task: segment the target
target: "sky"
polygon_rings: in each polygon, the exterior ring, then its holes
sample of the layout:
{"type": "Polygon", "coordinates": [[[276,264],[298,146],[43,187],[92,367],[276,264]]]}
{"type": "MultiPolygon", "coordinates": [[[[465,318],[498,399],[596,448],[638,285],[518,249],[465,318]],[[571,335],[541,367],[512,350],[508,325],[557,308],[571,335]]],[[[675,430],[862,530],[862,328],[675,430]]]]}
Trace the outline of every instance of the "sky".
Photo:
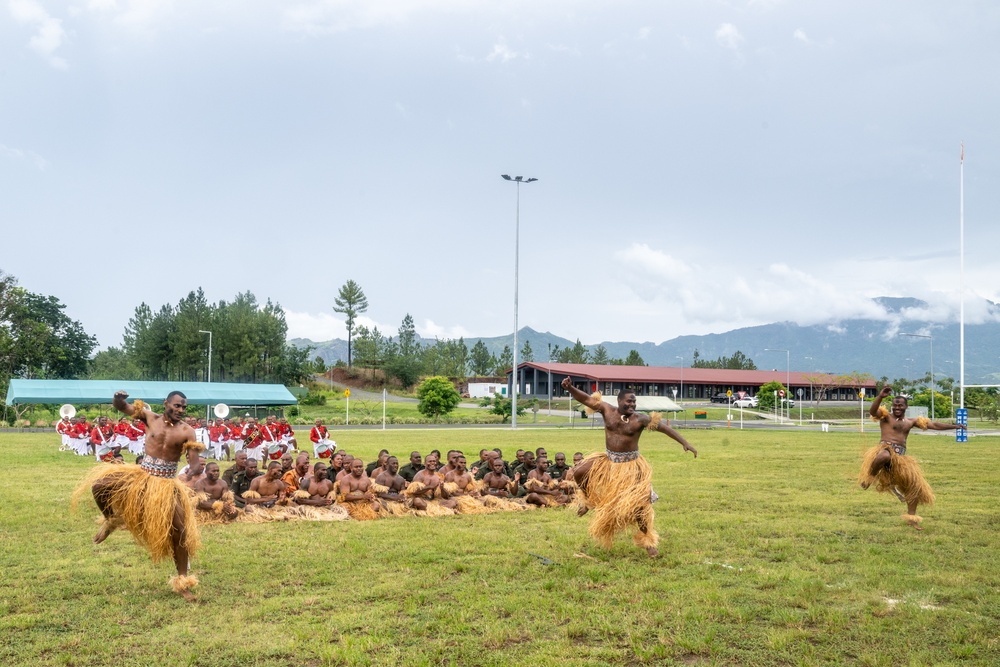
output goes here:
{"type": "Polygon", "coordinates": [[[879,295],[925,299],[929,322],[957,322],[964,283],[967,323],[990,317],[981,300],[1000,301],[994,258],[1000,241],[1000,89],[1000,5],[993,0],[684,1],[235,0],[0,0],[0,268],[30,291],[57,296],[103,347],[120,344],[125,325],[142,300],[156,309],[201,286],[212,303],[248,290],[285,308],[290,337],[346,338],[343,316],[331,310],[338,290],[349,278],[361,285],[370,306],[358,321],[393,336],[408,313],[422,337],[501,336],[513,331],[516,269],[518,324],[590,344],[606,341],[654,342],[780,321],[806,325],[885,316],[870,300],[879,295]],[[964,142],[964,253],[960,252],[960,158],[964,142]],[[500,175],[538,178],[519,190],[500,175]]]}

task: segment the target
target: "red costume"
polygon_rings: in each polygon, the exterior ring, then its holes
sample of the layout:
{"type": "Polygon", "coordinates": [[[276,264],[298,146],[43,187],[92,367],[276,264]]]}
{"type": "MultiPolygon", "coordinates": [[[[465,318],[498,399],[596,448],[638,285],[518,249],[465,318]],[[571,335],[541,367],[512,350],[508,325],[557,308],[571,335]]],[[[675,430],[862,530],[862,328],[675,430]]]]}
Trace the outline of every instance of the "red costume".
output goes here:
{"type": "Polygon", "coordinates": [[[314,426],[311,430],[310,439],[313,443],[317,443],[321,440],[326,439],[328,434],[328,429],[324,426],[314,426]]]}

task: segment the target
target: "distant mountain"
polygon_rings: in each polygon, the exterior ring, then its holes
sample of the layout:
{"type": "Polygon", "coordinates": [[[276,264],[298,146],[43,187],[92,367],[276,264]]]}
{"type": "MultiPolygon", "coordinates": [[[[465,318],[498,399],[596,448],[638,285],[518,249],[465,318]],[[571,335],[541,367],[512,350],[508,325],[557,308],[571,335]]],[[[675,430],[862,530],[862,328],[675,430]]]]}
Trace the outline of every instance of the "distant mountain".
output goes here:
{"type": "MultiPolygon", "coordinates": [[[[661,343],[603,342],[610,358],[625,358],[633,348],[649,366],[690,366],[696,349],[701,359],[712,360],[741,351],[761,369],[785,369],[787,361],[791,371],[842,373],[854,371],[867,372],[878,378],[919,377],[929,372],[932,343],[934,371],[938,377],[948,376],[959,380],[959,324],[936,324],[907,318],[906,312],[920,312],[927,304],[917,299],[882,297],[873,300],[894,317],[890,320],[855,319],[821,325],[801,326],[789,321],[738,329],[724,333],[678,337],[661,343]],[[898,336],[900,332],[925,333],[929,331],[933,339],[898,336]]],[[[965,356],[966,384],[1000,384],[1000,322],[965,326],[965,356]]],[[[549,346],[572,347],[576,342],[548,332],[542,333],[525,326],[518,333],[519,347],[529,340],[536,361],[548,361],[549,346]]],[[[341,339],[314,344],[304,338],[288,341],[295,346],[312,345],[315,349],[311,356],[321,356],[328,364],[347,357],[347,343],[341,339]]],[[[505,345],[512,345],[513,335],[488,338],[466,338],[469,349],[480,339],[493,354],[499,355],[505,345]]],[[[989,304],[993,311],[1000,317],[1000,306],[989,304]]],[[[433,340],[422,339],[421,344],[434,344],[433,340]]],[[[597,344],[586,346],[592,351],[597,344]]]]}

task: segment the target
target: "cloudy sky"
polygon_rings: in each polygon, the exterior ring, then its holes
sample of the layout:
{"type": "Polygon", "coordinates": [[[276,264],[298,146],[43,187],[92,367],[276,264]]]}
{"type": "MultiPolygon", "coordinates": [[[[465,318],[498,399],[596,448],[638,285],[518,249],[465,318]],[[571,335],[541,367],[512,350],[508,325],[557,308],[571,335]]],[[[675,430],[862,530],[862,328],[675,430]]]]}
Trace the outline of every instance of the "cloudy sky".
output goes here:
{"type": "MultiPolygon", "coordinates": [[[[877,314],[868,299],[879,295],[923,297],[937,321],[955,320],[959,305],[959,156],[965,143],[965,276],[969,295],[1000,301],[994,257],[1000,241],[1000,86],[1000,5],[993,0],[680,1],[236,0],[0,0],[0,197],[4,269],[31,291],[56,295],[103,346],[116,345],[137,303],[170,304],[201,285],[212,302],[249,290],[286,308],[291,335],[321,340],[347,336],[332,299],[347,278],[360,283],[371,305],[363,321],[393,335],[408,312],[422,336],[497,336],[513,330],[516,189],[501,174],[539,178],[520,192],[519,324],[592,344],[606,340],[653,341],[784,320],[807,324],[877,314]]],[[[979,306],[970,305],[966,321],[981,317],[979,306]]]]}

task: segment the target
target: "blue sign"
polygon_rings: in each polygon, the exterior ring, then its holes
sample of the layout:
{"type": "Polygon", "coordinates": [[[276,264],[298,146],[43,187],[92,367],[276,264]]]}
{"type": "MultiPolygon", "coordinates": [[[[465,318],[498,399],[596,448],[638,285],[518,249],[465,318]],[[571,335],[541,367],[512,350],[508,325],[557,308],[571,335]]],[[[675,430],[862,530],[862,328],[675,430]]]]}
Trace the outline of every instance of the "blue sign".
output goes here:
{"type": "MultiPolygon", "coordinates": [[[[968,410],[965,408],[958,408],[956,411],[956,423],[965,426],[968,424],[968,410]]],[[[967,442],[968,440],[967,428],[956,430],[956,442],[967,442]]]]}

